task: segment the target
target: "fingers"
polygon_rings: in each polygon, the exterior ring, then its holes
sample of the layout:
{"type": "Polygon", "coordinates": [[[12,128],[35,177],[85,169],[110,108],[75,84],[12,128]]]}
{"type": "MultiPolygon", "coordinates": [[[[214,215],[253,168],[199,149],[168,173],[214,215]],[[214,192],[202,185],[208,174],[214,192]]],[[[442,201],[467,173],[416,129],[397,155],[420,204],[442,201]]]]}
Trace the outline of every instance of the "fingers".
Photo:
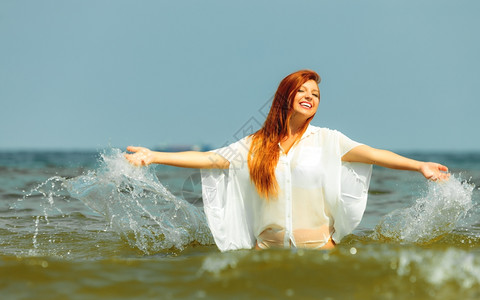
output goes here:
{"type": "Polygon", "coordinates": [[[439,165],[439,170],[441,171],[448,172],[448,168],[447,167],[443,165],[439,165]]]}
{"type": "Polygon", "coordinates": [[[447,167],[437,163],[430,162],[424,164],[424,167],[422,172],[425,178],[432,181],[439,181],[448,180],[450,176],[448,172],[448,168],[447,167]]]}
{"type": "Polygon", "coordinates": [[[151,164],[152,162],[152,157],[151,152],[148,148],[142,147],[128,146],[126,150],[133,153],[128,153],[124,154],[124,156],[132,165],[137,166],[146,166],[151,164]]]}
{"type": "Polygon", "coordinates": [[[448,181],[450,177],[450,174],[442,173],[442,174],[438,176],[434,176],[428,180],[436,181],[434,182],[448,181]]]}
{"type": "Polygon", "coordinates": [[[440,179],[443,180],[449,180],[450,176],[450,174],[448,173],[443,173],[440,179]]]}
{"type": "Polygon", "coordinates": [[[127,151],[132,152],[137,152],[141,150],[142,149],[144,148],[142,147],[128,146],[127,149],[127,151]]]}
{"type": "Polygon", "coordinates": [[[442,165],[438,165],[438,176],[439,180],[448,180],[450,176],[450,174],[448,172],[448,168],[446,166],[442,165]]]}
{"type": "Polygon", "coordinates": [[[139,155],[140,156],[138,152],[142,150],[142,147],[127,146],[127,151],[132,152],[134,153],[128,154],[129,153],[124,154],[124,156],[129,162],[130,163],[135,166],[140,166],[144,164],[144,161],[141,159],[139,159],[139,155]]]}
{"type": "Polygon", "coordinates": [[[146,161],[145,157],[137,157],[133,155],[135,154],[125,154],[124,156],[128,161],[130,163],[135,166],[146,166],[150,164],[146,161]]]}
{"type": "Polygon", "coordinates": [[[448,168],[445,166],[440,164],[436,164],[436,170],[434,170],[434,173],[432,177],[428,179],[435,181],[441,181],[448,180],[450,176],[450,174],[446,172],[448,172],[448,168]]]}
{"type": "Polygon", "coordinates": [[[134,154],[124,154],[124,156],[129,162],[130,163],[135,166],[139,166],[140,165],[139,161],[135,158],[134,154]]]}

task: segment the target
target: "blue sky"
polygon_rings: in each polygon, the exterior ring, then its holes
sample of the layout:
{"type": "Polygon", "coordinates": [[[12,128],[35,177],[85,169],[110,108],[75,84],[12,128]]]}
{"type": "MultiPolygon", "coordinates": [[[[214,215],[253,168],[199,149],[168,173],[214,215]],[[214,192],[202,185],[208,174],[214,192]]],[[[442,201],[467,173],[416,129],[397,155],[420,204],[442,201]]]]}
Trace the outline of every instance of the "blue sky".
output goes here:
{"type": "Polygon", "coordinates": [[[479,128],[480,42],[480,1],[409,0],[345,1],[83,1],[28,1],[0,0],[0,149],[97,149],[111,146],[124,148],[128,145],[203,144],[222,146],[263,123],[265,108],[283,77],[299,69],[313,69],[322,76],[320,108],[312,124],[340,130],[353,139],[377,147],[395,150],[440,150],[470,151],[480,150],[479,128]]]}

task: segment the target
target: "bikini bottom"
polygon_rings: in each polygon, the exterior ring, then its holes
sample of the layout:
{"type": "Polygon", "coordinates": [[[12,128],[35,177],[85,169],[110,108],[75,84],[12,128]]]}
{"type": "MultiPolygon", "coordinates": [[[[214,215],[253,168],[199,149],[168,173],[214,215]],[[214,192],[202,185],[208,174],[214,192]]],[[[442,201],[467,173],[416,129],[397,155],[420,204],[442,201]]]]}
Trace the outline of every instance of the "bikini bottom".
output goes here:
{"type": "MultiPolygon", "coordinates": [[[[293,231],[295,242],[289,241],[289,246],[291,247],[313,249],[332,249],[336,244],[331,240],[331,235],[328,230],[310,229],[298,229],[293,231]]],[[[256,249],[282,248],[285,248],[284,242],[285,230],[265,229],[257,238],[256,249]]]]}

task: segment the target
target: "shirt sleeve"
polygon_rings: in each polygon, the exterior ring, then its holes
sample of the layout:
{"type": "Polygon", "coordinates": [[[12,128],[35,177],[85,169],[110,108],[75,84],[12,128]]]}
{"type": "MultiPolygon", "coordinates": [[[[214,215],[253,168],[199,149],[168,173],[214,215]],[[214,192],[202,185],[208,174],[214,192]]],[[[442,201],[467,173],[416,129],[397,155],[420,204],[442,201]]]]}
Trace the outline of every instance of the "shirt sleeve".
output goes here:
{"type": "Polygon", "coordinates": [[[201,169],[202,185],[202,194],[204,209],[208,223],[216,244],[221,251],[253,248],[255,241],[252,226],[252,211],[251,204],[248,198],[244,196],[244,190],[249,188],[248,174],[244,174],[247,167],[247,160],[248,146],[245,139],[239,141],[222,148],[217,149],[212,151],[222,156],[230,162],[230,168],[225,170],[219,169],[201,169]]]}
{"type": "Polygon", "coordinates": [[[247,158],[249,147],[247,138],[244,138],[227,146],[217,149],[210,151],[216,153],[220,155],[230,162],[230,167],[233,167],[237,169],[242,168],[247,164],[247,158]]]}
{"type": "MultiPolygon", "coordinates": [[[[332,238],[338,244],[344,236],[351,233],[359,224],[363,216],[366,206],[371,175],[372,170],[372,166],[367,164],[342,162],[341,167],[341,172],[340,183],[341,189],[339,202],[340,204],[335,216],[335,231],[332,238]]],[[[354,148],[362,144],[352,140],[343,134],[339,132],[339,145],[341,156],[347,153],[354,148]]]]}
{"type": "Polygon", "coordinates": [[[340,153],[342,157],[344,155],[354,148],[360,145],[364,145],[363,144],[355,141],[347,137],[347,136],[340,132],[338,132],[339,137],[340,153]]]}

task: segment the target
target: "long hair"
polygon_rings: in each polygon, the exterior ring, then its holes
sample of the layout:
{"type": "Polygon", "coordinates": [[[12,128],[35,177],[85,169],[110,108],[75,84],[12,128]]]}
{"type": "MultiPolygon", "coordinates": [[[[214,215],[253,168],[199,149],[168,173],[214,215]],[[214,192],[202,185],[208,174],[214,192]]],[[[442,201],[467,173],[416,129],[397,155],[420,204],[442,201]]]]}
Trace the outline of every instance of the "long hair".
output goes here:
{"type": "MultiPolygon", "coordinates": [[[[308,70],[300,70],[289,75],[281,81],[275,95],[268,115],[261,129],[252,134],[252,141],[248,156],[248,164],[251,182],[253,182],[260,196],[266,199],[274,198],[278,196],[279,188],[275,175],[275,171],[280,155],[278,144],[288,135],[289,124],[290,118],[293,112],[293,101],[298,90],[306,81],[313,80],[319,83],[321,79],[316,72],[308,70]]],[[[304,132],[308,124],[313,116],[306,121],[302,132],[304,132]]]]}

